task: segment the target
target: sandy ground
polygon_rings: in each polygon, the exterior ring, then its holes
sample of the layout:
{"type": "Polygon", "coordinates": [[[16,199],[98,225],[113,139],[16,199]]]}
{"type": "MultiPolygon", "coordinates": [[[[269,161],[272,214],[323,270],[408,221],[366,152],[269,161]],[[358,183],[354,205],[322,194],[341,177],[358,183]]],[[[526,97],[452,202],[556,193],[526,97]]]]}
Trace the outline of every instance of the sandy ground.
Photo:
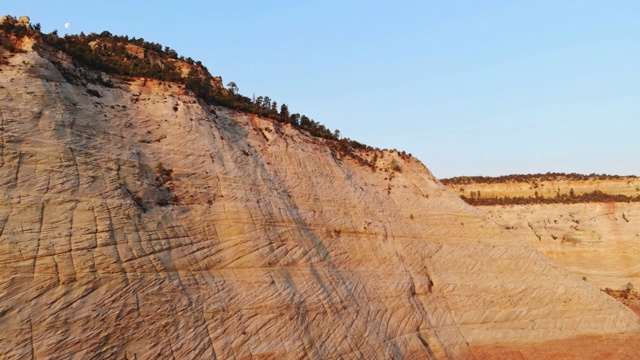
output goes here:
{"type": "MultiPolygon", "coordinates": [[[[496,344],[472,347],[473,356],[478,359],[498,359],[502,360],[539,359],[631,359],[640,358],[640,333],[612,336],[584,336],[561,340],[553,340],[537,344],[511,345],[496,344]]],[[[640,316],[640,299],[618,299],[640,316]]]]}
{"type": "Polygon", "coordinates": [[[640,300],[635,299],[633,300],[626,300],[620,301],[632,310],[639,316],[640,316],[640,300]]]}
{"type": "Polygon", "coordinates": [[[483,345],[472,348],[473,356],[478,359],[498,359],[502,360],[511,359],[622,359],[634,359],[640,357],[640,334],[633,335],[605,336],[585,336],[561,340],[554,340],[536,344],[514,345],[483,345]]]}

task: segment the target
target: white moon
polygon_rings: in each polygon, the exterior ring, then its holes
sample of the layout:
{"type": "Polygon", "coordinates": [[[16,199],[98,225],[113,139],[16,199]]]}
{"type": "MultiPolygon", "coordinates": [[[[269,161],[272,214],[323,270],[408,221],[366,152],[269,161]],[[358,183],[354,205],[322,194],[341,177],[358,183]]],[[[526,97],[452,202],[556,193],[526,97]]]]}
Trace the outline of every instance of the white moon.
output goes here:
{"type": "Polygon", "coordinates": [[[67,21],[64,25],[65,28],[68,29],[70,25],[69,21],[68,23],[67,21]]]}

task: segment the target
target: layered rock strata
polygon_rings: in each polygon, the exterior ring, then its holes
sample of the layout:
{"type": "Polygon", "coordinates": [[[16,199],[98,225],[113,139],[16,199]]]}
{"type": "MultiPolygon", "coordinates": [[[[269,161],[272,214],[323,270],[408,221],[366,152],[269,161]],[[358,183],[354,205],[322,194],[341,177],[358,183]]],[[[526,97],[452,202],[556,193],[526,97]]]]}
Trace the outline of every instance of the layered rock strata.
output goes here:
{"type": "MultiPolygon", "coordinates": [[[[640,285],[640,202],[593,201],[584,203],[533,204],[478,206],[480,210],[488,214],[489,218],[504,228],[515,237],[523,239],[570,271],[600,288],[623,289],[629,284],[640,285]]],[[[612,177],[608,179],[565,180],[498,183],[450,184],[449,188],[462,196],[470,197],[479,193],[484,198],[495,197],[499,198],[536,197],[553,198],[559,194],[565,196],[573,193],[576,197],[596,191],[602,194],[615,196],[622,195],[632,199],[640,194],[640,179],[633,177],[612,177]]]]}
{"type": "MultiPolygon", "coordinates": [[[[640,178],[632,176],[583,175],[581,179],[571,179],[571,175],[561,176],[554,180],[545,180],[545,175],[537,176],[530,175],[528,181],[522,180],[499,182],[472,182],[468,184],[458,184],[455,180],[447,181],[450,189],[460,195],[469,198],[479,197],[486,198],[500,197],[513,198],[521,197],[528,198],[553,198],[562,195],[566,196],[573,193],[575,197],[597,191],[607,195],[620,195],[631,198],[640,197],[640,178]]],[[[528,176],[519,176],[523,178],[528,176]]]]}
{"type": "Polygon", "coordinates": [[[599,288],[624,289],[629,283],[640,286],[640,214],[640,202],[622,203],[609,202],[605,203],[521,205],[497,206],[481,206],[481,210],[486,211],[491,219],[502,226],[515,237],[523,239],[570,271],[581,277],[585,278],[599,288]]]}
{"type": "Polygon", "coordinates": [[[358,153],[373,166],[366,166],[331,148],[324,141],[287,126],[202,103],[175,84],[142,79],[115,79],[112,89],[88,82],[71,85],[58,69],[83,75],[63,53],[33,51],[27,43],[25,53],[5,54],[0,76],[0,355],[6,358],[473,358],[473,346],[494,343],[532,343],[586,334],[607,334],[637,331],[636,315],[490,221],[441,185],[419,161],[389,151],[358,153]]]}

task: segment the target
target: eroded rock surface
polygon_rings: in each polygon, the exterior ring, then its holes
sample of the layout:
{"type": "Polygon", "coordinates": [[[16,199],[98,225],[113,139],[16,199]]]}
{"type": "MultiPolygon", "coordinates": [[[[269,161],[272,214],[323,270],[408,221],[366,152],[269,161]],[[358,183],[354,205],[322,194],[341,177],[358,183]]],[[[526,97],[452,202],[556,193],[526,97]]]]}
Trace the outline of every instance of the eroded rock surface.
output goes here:
{"type": "Polygon", "coordinates": [[[392,152],[360,154],[374,163],[375,170],[329,149],[323,141],[282,125],[216,107],[204,106],[176,85],[141,79],[129,81],[114,79],[113,89],[90,83],[71,85],[50,60],[51,56],[69,71],[78,71],[62,54],[42,56],[32,51],[11,55],[0,71],[0,355],[7,358],[371,358],[473,358],[468,346],[496,343],[532,343],[587,334],[630,333],[638,330],[635,314],[490,221],[443,187],[420,162],[392,152]]]}
{"type": "MultiPolygon", "coordinates": [[[[491,220],[503,227],[515,237],[523,239],[540,251],[570,271],[587,280],[599,288],[623,289],[630,283],[640,287],[640,202],[595,201],[583,203],[534,204],[478,206],[478,209],[487,213],[491,220]]],[[[633,177],[612,177],[608,179],[595,179],[592,175],[591,179],[497,183],[477,183],[461,185],[449,185],[450,189],[459,194],[467,197],[480,193],[483,198],[501,197],[512,198],[520,197],[529,198],[543,197],[552,198],[559,194],[564,195],[575,194],[575,197],[597,191],[602,194],[615,196],[622,195],[632,200],[640,194],[640,179],[633,177]]]]}
{"type": "Polygon", "coordinates": [[[522,205],[500,206],[483,206],[479,208],[488,213],[492,220],[501,225],[516,237],[523,239],[570,271],[585,278],[599,288],[623,289],[629,282],[640,287],[640,203],[610,203],[603,203],[522,205]]]}

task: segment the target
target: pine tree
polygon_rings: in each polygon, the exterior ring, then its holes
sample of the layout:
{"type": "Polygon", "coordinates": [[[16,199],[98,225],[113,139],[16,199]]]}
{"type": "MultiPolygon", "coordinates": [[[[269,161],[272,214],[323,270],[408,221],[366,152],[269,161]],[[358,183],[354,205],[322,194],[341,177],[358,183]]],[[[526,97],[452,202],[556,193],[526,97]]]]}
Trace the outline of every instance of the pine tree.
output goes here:
{"type": "Polygon", "coordinates": [[[280,110],[280,121],[285,123],[289,122],[290,118],[288,107],[286,104],[282,104],[280,110]]]}

